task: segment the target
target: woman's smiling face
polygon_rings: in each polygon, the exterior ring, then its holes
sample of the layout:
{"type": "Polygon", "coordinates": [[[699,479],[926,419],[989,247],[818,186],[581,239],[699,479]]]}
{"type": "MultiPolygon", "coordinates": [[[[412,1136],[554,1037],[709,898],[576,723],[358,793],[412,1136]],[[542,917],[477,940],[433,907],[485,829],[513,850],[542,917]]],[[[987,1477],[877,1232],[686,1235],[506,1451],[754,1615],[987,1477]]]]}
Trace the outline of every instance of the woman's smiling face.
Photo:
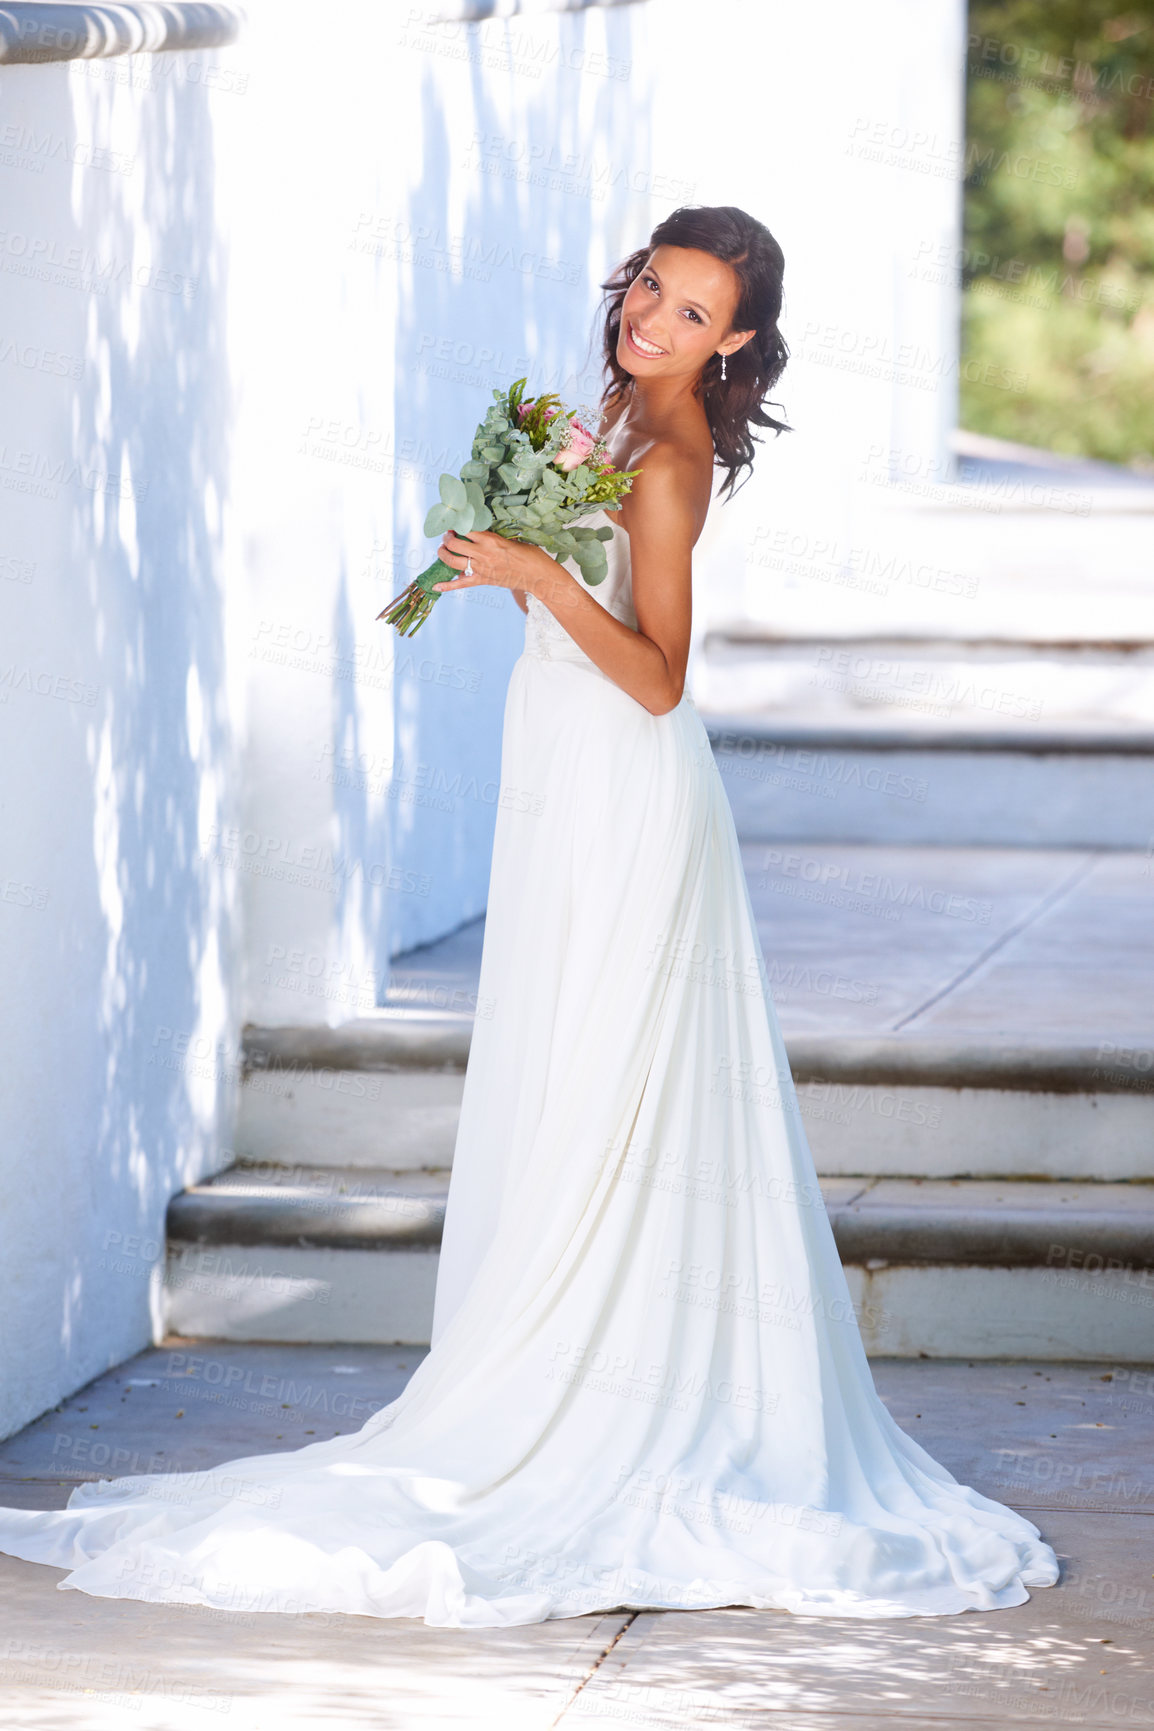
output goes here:
{"type": "Polygon", "coordinates": [[[653,251],[624,295],[616,358],[623,369],[639,379],[695,376],[719,348],[730,352],[741,344],[731,327],[739,295],[739,280],[731,267],[708,252],[662,244],[653,251]]]}

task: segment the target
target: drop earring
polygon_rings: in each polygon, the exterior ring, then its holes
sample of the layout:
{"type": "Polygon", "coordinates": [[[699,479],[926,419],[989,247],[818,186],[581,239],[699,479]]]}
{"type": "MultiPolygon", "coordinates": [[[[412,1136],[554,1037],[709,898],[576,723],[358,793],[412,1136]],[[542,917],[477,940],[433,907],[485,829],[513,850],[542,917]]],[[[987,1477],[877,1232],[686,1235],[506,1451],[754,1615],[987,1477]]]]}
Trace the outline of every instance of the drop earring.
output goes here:
{"type": "Polygon", "coordinates": [[[720,378],[723,383],[726,379],[726,357],[724,353],[721,354],[721,365],[720,378]]]}

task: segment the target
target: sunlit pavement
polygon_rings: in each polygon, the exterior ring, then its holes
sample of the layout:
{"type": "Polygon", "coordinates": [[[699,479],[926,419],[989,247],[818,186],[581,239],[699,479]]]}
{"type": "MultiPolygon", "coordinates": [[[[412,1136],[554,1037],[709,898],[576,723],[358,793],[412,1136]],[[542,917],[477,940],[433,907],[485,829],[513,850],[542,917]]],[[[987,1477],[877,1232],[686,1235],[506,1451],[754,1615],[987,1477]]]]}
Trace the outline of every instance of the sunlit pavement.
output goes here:
{"type": "MultiPolygon", "coordinates": [[[[334,1727],[487,1726],[515,1731],[573,1727],[771,1726],[777,1731],[863,1731],[1049,1723],[1107,1727],[1154,1722],[1154,1372],[1131,1367],[892,1361],[874,1363],[879,1387],[894,1417],[963,1480],[1029,1514],[1063,1559],[1063,1582],[1011,1611],[869,1622],[750,1611],[612,1613],[505,1631],[446,1631],[407,1621],[206,1611],[56,1593],[59,1571],[0,1558],[0,1724],[40,1731],[184,1730],[219,1724],[241,1731],[334,1727]]],[[[0,1501],[25,1506],[61,1506],[76,1480],[146,1471],[199,1470],[233,1458],[351,1431],[399,1391],[421,1354],[410,1348],[260,1346],[170,1341],[113,1370],[0,1447],[0,1501]]]]}
{"type": "MultiPolygon", "coordinates": [[[[997,1034],[1043,1044],[1135,1040],[1148,1047],[1154,997],[1151,856],[1123,849],[746,842],[742,854],[775,1004],[784,1034],[900,1034],[913,1040],[997,1034]]],[[[394,959],[387,1004],[467,1010],[475,1005],[485,920],[479,918],[445,938],[394,959]]]]}

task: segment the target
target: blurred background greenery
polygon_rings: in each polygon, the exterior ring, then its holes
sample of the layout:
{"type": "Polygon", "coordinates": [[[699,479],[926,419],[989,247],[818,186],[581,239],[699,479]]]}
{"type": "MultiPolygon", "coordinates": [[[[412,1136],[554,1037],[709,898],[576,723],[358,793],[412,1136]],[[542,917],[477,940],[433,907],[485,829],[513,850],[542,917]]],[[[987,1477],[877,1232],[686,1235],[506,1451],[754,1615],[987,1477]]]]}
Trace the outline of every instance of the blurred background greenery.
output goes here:
{"type": "Polygon", "coordinates": [[[974,0],[969,9],[961,404],[960,423],[971,431],[1154,472],[1154,2],[1123,9],[1108,0],[974,0]]]}

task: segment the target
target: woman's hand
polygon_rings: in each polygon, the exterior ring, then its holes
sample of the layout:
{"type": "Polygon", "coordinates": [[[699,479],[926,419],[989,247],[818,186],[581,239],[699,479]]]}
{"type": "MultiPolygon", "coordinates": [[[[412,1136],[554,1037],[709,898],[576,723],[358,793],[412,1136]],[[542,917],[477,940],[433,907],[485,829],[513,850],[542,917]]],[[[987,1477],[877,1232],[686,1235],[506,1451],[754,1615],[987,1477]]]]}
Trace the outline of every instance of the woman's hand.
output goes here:
{"type": "Polygon", "coordinates": [[[461,534],[446,532],[438,549],[438,556],[443,563],[464,573],[466,564],[471,564],[471,573],[433,585],[438,592],[447,593],[477,586],[495,586],[531,594],[543,585],[555,583],[558,577],[573,581],[544,550],[529,543],[514,542],[490,530],[461,534]]]}

